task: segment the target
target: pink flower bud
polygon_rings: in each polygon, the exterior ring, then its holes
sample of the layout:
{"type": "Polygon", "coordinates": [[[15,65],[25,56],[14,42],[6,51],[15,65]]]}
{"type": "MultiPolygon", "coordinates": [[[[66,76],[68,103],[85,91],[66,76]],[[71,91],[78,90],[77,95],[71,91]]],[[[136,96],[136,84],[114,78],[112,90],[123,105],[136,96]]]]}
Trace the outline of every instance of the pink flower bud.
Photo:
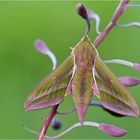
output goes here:
{"type": "Polygon", "coordinates": [[[140,71],[140,64],[135,63],[133,66],[135,70],[140,71]]]}
{"type": "Polygon", "coordinates": [[[84,5],[80,3],[76,6],[77,13],[83,18],[86,19],[88,18],[87,11],[84,5]]]}
{"type": "Polygon", "coordinates": [[[140,79],[138,79],[133,77],[127,76],[123,76],[125,77],[120,77],[118,78],[122,85],[128,87],[138,85],[140,83],[140,79]]]}
{"type": "Polygon", "coordinates": [[[40,41],[39,39],[35,41],[35,47],[37,51],[43,54],[46,54],[49,50],[45,43],[41,40],[40,41]]]}
{"type": "Polygon", "coordinates": [[[107,134],[115,137],[119,137],[123,136],[127,134],[127,131],[125,130],[112,125],[106,124],[101,123],[99,126],[99,129],[107,134]]]}
{"type": "Polygon", "coordinates": [[[41,40],[39,39],[35,41],[35,47],[38,52],[45,55],[49,56],[49,57],[51,60],[53,64],[53,71],[56,67],[57,61],[55,56],[52,51],[50,51],[46,44],[45,45],[44,41],[41,40]]]}
{"type": "Polygon", "coordinates": [[[87,10],[83,4],[79,3],[76,7],[76,10],[79,16],[80,15],[84,20],[85,18],[86,24],[86,30],[85,35],[87,35],[90,29],[90,22],[88,16],[87,10]]]}

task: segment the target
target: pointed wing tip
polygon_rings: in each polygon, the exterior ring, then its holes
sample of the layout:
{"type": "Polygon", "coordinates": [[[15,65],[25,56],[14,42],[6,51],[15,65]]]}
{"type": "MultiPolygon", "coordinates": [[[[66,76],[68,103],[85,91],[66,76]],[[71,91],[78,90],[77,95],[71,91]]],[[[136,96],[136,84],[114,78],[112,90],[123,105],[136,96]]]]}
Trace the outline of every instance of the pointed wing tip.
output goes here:
{"type": "Polygon", "coordinates": [[[30,110],[30,106],[28,101],[25,101],[24,106],[24,110],[25,112],[29,112],[30,110]]]}
{"type": "Polygon", "coordinates": [[[37,110],[35,109],[34,109],[33,104],[34,106],[33,101],[34,101],[33,98],[31,98],[30,94],[25,101],[24,104],[24,111],[27,112],[34,110],[37,110]]]}
{"type": "Polygon", "coordinates": [[[24,107],[24,111],[27,112],[29,112],[30,111],[26,105],[24,107]]]}
{"type": "Polygon", "coordinates": [[[134,107],[134,117],[136,117],[136,119],[139,115],[139,109],[137,105],[134,107]]]}
{"type": "Polygon", "coordinates": [[[129,110],[125,108],[121,108],[113,106],[109,105],[111,104],[105,103],[101,103],[103,107],[113,112],[123,115],[134,117],[138,117],[139,115],[139,110],[137,105],[134,106],[132,110],[129,110]]]}
{"type": "Polygon", "coordinates": [[[41,108],[37,107],[35,104],[34,105],[32,100],[27,100],[26,102],[25,100],[24,107],[24,111],[27,112],[35,110],[39,110],[41,108]]]}
{"type": "Polygon", "coordinates": [[[24,108],[25,112],[27,112],[37,110],[43,109],[54,106],[55,105],[60,104],[60,103],[64,101],[62,99],[58,99],[54,100],[51,102],[50,102],[47,100],[42,101],[38,102],[34,102],[37,100],[33,100],[32,99],[25,101],[24,108]]]}

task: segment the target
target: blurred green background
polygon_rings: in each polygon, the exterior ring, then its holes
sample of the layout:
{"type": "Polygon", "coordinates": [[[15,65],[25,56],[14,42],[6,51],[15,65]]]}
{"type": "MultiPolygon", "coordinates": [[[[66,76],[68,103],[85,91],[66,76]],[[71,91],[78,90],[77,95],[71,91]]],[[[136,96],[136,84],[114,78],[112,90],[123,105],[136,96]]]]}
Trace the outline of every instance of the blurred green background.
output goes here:
{"type": "MultiPolygon", "coordinates": [[[[24,102],[29,93],[39,81],[43,79],[51,70],[52,65],[50,59],[37,53],[34,48],[34,41],[39,38],[44,40],[49,47],[56,55],[59,64],[70,54],[70,47],[74,47],[80,40],[85,30],[85,22],[76,14],[75,9],[76,4],[81,1],[16,1],[0,1],[0,91],[0,138],[15,139],[35,139],[36,135],[25,130],[22,126],[22,124],[37,131],[41,128],[42,122],[41,117],[48,114],[49,109],[39,110],[41,111],[24,112],[23,105],[24,107],[24,102]]],[[[108,59],[117,58],[129,60],[140,63],[140,29],[131,27],[123,29],[114,28],[108,36],[98,48],[100,54],[103,59],[108,59]]],[[[132,117],[117,118],[110,115],[97,107],[93,107],[88,110],[86,117],[86,120],[108,123],[113,124],[128,130],[128,135],[123,138],[140,139],[140,118],[130,118],[132,117]]],[[[102,31],[109,21],[112,16],[115,9],[119,2],[120,1],[82,1],[85,6],[99,14],[101,18],[101,25],[100,30],[102,31]]],[[[92,127],[80,127],[67,134],[61,138],[78,139],[85,138],[98,139],[96,138],[105,139],[113,138],[92,127]]],[[[52,135],[60,133],[78,120],[76,113],[72,114],[67,116],[58,116],[58,119],[62,120],[63,126],[60,130],[56,131],[50,127],[47,135],[52,135]]],[[[140,21],[140,8],[131,8],[125,12],[118,22],[123,24],[135,20],[140,21]]],[[[134,71],[130,68],[118,65],[109,65],[115,74],[119,76],[128,75],[140,78],[140,73],[134,71]]],[[[64,111],[74,106],[70,96],[68,96],[58,109],[64,111]]],[[[140,108],[140,86],[129,89],[135,98],[138,105],[140,108]]],[[[95,22],[92,22],[92,26],[89,35],[92,41],[95,39],[97,35],[95,31],[95,22]]]]}

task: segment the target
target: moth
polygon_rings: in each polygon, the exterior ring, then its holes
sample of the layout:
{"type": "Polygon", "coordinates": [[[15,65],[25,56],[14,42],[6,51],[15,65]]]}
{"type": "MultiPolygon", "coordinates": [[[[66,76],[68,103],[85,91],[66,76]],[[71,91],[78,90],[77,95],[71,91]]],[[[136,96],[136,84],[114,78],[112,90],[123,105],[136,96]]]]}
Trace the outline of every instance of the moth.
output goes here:
{"type": "Polygon", "coordinates": [[[116,76],[108,67],[103,61],[99,55],[96,49],[86,34],[82,39],[72,50],[70,56],[66,58],[66,60],[55,69],[37,85],[29,95],[25,102],[25,111],[29,111],[42,109],[54,106],[64,101],[64,96],[70,95],[72,98],[75,105],[78,116],[81,123],[82,124],[89,105],[92,100],[96,95],[98,97],[103,107],[113,112],[124,115],[136,117],[139,115],[138,107],[135,101],[131,95],[126,88],[120,82],[116,76]]]}

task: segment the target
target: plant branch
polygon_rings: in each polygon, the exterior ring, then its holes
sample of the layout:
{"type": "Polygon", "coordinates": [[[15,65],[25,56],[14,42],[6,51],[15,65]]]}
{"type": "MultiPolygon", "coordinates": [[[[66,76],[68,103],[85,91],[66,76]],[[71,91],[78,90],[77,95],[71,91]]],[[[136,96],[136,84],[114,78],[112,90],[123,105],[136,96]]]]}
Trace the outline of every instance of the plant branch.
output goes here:
{"type": "Polygon", "coordinates": [[[107,25],[102,33],[95,39],[94,43],[95,47],[98,47],[100,44],[111,30],[115,25],[119,18],[122,14],[126,8],[129,1],[130,0],[121,0],[121,1],[116,10],[114,13],[114,14],[111,20],[108,25],[107,25]]]}
{"type": "Polygon", "coordinates": [[[45,140],[45,136],[49,126],[51,122],[57,111],[57,109],[59,105],[60,104],[53,106],[52,109],[49,114],[45,121],[44,120],[43,126],[40,130],[38,135],[37,140],[45,140]]]}

